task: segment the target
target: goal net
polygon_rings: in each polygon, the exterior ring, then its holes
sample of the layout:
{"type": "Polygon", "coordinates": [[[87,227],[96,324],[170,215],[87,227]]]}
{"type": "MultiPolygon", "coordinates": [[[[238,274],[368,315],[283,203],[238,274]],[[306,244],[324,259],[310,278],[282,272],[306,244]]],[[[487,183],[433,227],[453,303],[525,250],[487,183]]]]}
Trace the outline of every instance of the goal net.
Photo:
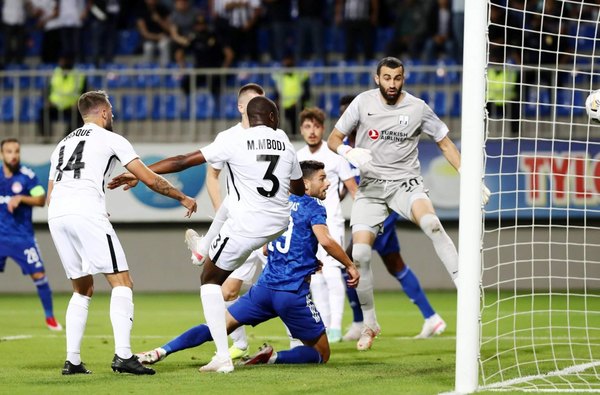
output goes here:
{"type": "MultiPolygon", "coordinates": [[[[471,236],[478,241],[478,306],[469,310],[478,323],[476,336],[478,340],[474,384],[461,389],[580,392],[600,392],[600,125],[591,122],[585,112],[585,99],[592,90],[600,88],[600,2],[577,0],[488,0],[486,8],[485,45],[483,126],[485,130],[481,160],[484,181],[493,193],[489,203],[480,210],[480,233],[471,236]]],[[[461,330],[460,323],[457,332],[457,369],[459,364],[461,330]]],[[[463,119],[463,154],[468,155],[464,143],[467,136],[463,119]]],[[[459,293],[459,320],[465,316],[459,293]]],[[[461,253],[461,282],[465,262],[461,253]]],[[[469,116],[468,104],[463,109],[463,116],[469,116]]],[[[457,391],[461,388],[457,370],[457,391]]],[[[465,241],[461,232],[460,247],[465,241]]]]}

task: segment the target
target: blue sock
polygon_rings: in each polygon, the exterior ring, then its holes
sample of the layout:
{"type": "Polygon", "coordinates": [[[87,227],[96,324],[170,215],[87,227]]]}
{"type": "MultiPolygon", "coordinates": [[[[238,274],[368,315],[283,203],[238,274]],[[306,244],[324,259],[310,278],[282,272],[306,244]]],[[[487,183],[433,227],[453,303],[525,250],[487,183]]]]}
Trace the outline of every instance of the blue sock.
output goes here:
{"type": "Polygon", "coordinates": [[[400,283],[404,291],[413,303],[417,305],[425,319],[430,317],[436,313],[430,304],[424,292],[419,283],[418,279],[408,266],[405,266],[404,270],[397,272],[395,276],[400,283]]]}
{"type": "Polygon", "coordinates": [[[48,280],[46,276],[39,279],[34,280],[34,285],[35,284],[37,288],[37,292],[42,304],[46,318],[52,317],[54,316],[53,309],[52,292],[48,280]]]}
{"type": "Polygon", "coordinates": [[[292,349],[277,352],[277,356],[274,364],[303,364],[312,363],[316,364],[321,363],[321,357],[318,351],[312,347],[303,345],[302,346],[298,346],[292,349]]]}
{"type": "Polygon", "coordinates": [[[190,329],[185,332],[161,347],[169,354],[186,349],[195,347],[208,341],[212,341],[212,337],[209,329],[206,324],[201,324],[190,329]]]}
{"type": "MultiPolygon", "coordinates": [[[[353,322],[363,322],[363,315],[358,296],[355,288],[346,287],[346,292],[349,303],[353,313],[353,322]]],[[[349,277],[345,270],[342,271],[343,276],[345,284],[349,277]]]]}

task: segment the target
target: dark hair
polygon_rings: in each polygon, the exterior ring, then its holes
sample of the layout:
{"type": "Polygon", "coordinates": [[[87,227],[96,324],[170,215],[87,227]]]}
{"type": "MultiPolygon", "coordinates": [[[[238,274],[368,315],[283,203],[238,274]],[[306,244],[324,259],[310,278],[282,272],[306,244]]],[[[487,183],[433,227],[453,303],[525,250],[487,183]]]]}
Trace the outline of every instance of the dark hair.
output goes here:
{"type": "Polygon", "coordinates": [[[108,95],[104,90],[100,90],[98,91],[90,91],[83,94],[79,98],[77,106],[80,113],[82,117],[85,117],[90,111],[95,109],[99,106],[110,106],[110,103],[108,95]]]}
{"type": "Polygon", "coordinates": [[[249,91],[253,91],[259,95],[264,95],[265,93],[263,88],[259,85],[255,83],[249,83],[244,85],[239,89],[238,93],[238,97],[242,95],[244,92],[249,91]]]}
{"type": "Polygon", "coordinates": [[[350,104],[354,99],[357,96],[353,95],[345,95],[341,97],[339,103],[340,106],[346,106],[350,104]]]}
{"type": "Polygon", "coordinates": [[[378,76],[382,67],[388,67],[392,69],[397,69],[395,68],[403,67],[402,68],[404,72],[404,66],[402,62],[402,61],[395,57],[385,57],[379,61],[376,71],[378,76]]]}
{"type": "Polygon", "coordinates": [[[3,139],[0,143],[0,152],[3,148],[3,146],[7,143],[15,143],[20,144],[19,140],[16,138],[5,138],[7,139],[3,139]]]}
{"type": "Polygon", "coordinates": [[[300,116],[299,114],[300,120],[301,125],[306,119],[310,120],[315,121],[321,125],[324,125],[325,115],[324,111],[317,107],[308,107],[301,111],[300,116]]]}
{"type": "Polygon", "coordinates": [[[323,162],[321,162],[313,160],[306,160],[300,162],[300,166],[303,174],[302,177],[306,179],[310,179],[314,174],[315,173],[320,170],[324,170],[325,166],[323,162]]]}

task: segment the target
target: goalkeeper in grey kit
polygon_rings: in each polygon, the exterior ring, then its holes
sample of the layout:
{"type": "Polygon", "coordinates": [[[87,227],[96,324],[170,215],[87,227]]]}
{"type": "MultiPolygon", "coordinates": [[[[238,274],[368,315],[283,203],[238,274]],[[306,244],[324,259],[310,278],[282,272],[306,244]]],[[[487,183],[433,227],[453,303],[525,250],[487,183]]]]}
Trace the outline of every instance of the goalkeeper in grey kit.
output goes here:
{"type": "MultiPolygon", "coordinates": [[[[424,101],[402,90],[404,81],[404,66],[398,58],[386,57],[379,62],[374,78],[378,88],[363,92],[355,98],[336,124],[328,139],[329,148],[346,158],[351,164],[360,169],[361,181],[353,204],[351,218],[352,236],[354,243],[352,254],[360,272],[361,280],[357,290],[363,310],[365,326],[363,332],[374,338],[380,332],[375,315],[373,295],[373,281],[370,265],[373,242],[390,210],[394,211],[418,225],[431,240],[435,250],[456,285],[458,278],[458,256],[456,248],[444,229],[429,198],[420,173],[420,164],[418,158],[418,141],[421,133],[425,133],[435,141],[446,159],[456,170],[460,169],[460,153],[448,136],[449,129],[424,101]],[[357,128],[355,148],[343,144],[343,139],[357,128]]],[[[483,204],[487,203],[490,193],[483,184],[483,204]]]]}

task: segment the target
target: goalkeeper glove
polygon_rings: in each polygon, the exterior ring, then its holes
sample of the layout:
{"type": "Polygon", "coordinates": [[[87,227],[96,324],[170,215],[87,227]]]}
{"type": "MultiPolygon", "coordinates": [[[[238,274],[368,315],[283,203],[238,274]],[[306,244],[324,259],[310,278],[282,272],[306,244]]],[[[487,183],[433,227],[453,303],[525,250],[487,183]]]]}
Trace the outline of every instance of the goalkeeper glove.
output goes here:
{"type": "Polygon", "coordinates": [[[350,163],[355,167],[359,169],[372,160],[371,152],[369,149],[357,148],[353,148],[347,145],[341,144],[337,149],[337,153],[346,159],[350,163]]]}
{"type": "MultiPolygon", "coordinates": [[[[482,194],[482,201],[483,205],[486,205],[489,201],[489,199],[491,195],[491,191],[487,187],[483,181],[481,182],[482,194]]],[[[457,171],[458,171],[460,175],[460,167],[457,171]]]]}

